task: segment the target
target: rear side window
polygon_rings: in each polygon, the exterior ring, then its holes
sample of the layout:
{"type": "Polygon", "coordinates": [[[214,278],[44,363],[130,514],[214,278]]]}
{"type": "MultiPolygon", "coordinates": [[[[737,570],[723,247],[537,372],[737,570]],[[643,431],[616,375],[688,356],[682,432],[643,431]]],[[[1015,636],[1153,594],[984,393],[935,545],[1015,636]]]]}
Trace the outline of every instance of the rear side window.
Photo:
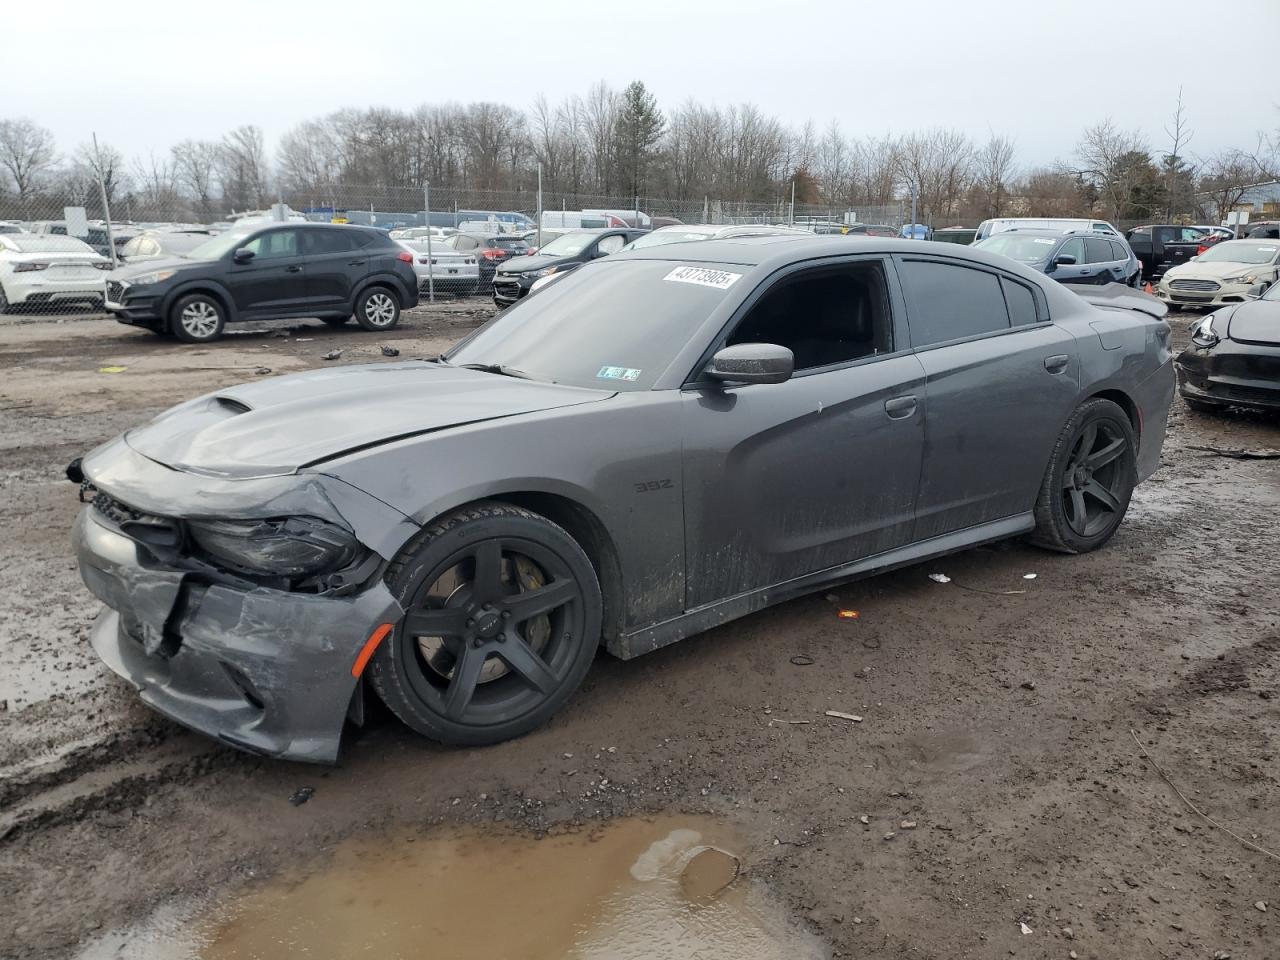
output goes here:
{"type": "Polygon", "coordinates": [[[1095,238],[1090,238],[1085,241],[1086,263],[1102,263],[1109,262],[1113,259],[1112,246],[1107,240],[1095,238]]]}
{"type": "Polygon", "coordinates": [[[913,345],[918,348],[941,342],[1007,330],[1011,325],[999,279],[993,274],[968,267],[938,262],[904,259],[898,265],[908,307],[908,319],[913,345]]]}
{"type": "Polygon", "coordinates": [[[1113,252],[1113,259],[1118,260],[1128,260],[1129,256],[1129,250],[1121,243],[1112,241],[1111,245],[1113,252]]]}
{"type": "Polygon", "coordinates": [[[1033,293],[1027,286],[1007,278],[1001,278],[1001,282],[1009,315],[1013,326],[1018,326],[1038,323],[1038,318],[1035,300],[1033,293]]]}
{"type": "Polygon", "coordinates": [[[352,252],[358,248],[357,237],[353,234],[341,229],[327,229],[321,228],[302,231],[303,245],[303,251],[305,255],[320,255],[352,252]]]}

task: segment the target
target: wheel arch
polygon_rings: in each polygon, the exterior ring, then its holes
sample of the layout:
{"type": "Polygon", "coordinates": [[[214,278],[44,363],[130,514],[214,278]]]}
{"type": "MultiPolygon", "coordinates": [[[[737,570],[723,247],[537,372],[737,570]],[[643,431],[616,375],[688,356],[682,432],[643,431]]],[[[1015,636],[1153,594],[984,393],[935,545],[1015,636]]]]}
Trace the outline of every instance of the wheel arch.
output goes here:
{"type": "Polygon", "coordinates": [[[1117,388],[1112,387],[1095,391],[1082,399],[1081,404],[1093,399],[1105,399],[1116,403],[1125,413],[1128,418],[1140,447],[1142,438],[1142,420],[1139,409],[1135,401],[1125,392],[1117,388]]]}
{"type": "Polygon", "coordinates": [[[380,273],[367,276],[356,286],[350,300],[350,312],[354,313],[361,297],[373,287],[385,287],[396,296],[399,305],[403,310],[406,300],[406,292],[398,278],[391,274],[380,273]]]}
{"type": "Polygon", "coordinates": [[[227,322],[233,322],[238,318],[233,299],[226,290],[217,284],[197,280],[173,290],[164,297],[161,313],[163,322],[168,323],[172,309],[177,302],[184,297],[195,294],[204,294],[217,301],[222,308],[227,322]]]}
{"type": "Polygon", "coordinates": [[[584,504],[563,494],[536,490],[514,490],[493,493],[449,508],[438,515],[443,516],[479,502],[498,502],[522,508],[538,514],[565,529],[584,551],[596,572],[600,585],[603,604],[601,623],[602,642],[607,645],[621,636],[625,608],[621,564],[613,538],[597,514],[584,504]]]}

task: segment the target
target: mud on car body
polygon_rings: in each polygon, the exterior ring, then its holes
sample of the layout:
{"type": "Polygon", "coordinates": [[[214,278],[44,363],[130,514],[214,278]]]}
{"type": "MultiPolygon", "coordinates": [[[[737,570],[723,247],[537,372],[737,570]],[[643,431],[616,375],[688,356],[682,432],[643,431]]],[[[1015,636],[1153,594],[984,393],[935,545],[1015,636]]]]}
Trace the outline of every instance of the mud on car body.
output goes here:
{"type": "Polygon", "coordinates": [[[75,529],[82,577],[107,606],[92,630],[93,647],[160,712],[243,748],[299,760],[335,760],[346,717],[357,717],[369,687],[412,729],[446,743],[480,745],[523,734],[547,720],[578,687],[600,645],[626,659],[811,590],[995,539],[1026,534],[1048,548],[1078,553],[1103,545],[1120,524],[1133,486],[1156,469],[1174,380],[1162,303],[1116,285],[1079,296],[1028,268],[966,247],[895,240],[778,236],[663,246],[592,261],[478,329],[442,358],[311,371],[230,388],[186,403],[88,454],[72,472],[90,499],[75,529]]]}

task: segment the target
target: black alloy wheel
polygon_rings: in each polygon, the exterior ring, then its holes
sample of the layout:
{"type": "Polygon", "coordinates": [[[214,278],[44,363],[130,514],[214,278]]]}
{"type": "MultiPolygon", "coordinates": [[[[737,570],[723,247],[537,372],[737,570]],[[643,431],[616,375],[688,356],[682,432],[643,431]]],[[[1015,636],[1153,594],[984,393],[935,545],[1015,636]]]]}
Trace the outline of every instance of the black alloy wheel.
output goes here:
{"type": "Polygon", "coordinates": [[[1035,507],[1036,527],[1030,539],[1038,545],[1072,554],[1094,550],[1109,540],[1124,518],[1136,481],[1137,438],[1126,412],[1110,399],[1092,398],[1078,407],[1061,432],[1049,461],[1035,507]]]}
{"type": "Polygon", "coordinates": [[[371,664],[371,680],[379,695],[408,726],[429,737],[449,744],[478,745],[509,739],[539,726],[567,700],[585,676],[600,640],[600,588],[589,559],[568,533],[544,517],[504,504],[481,502],[434,523],[389,571],[387,580],[407,612],[400,624],[380,647],[371,664]]]}

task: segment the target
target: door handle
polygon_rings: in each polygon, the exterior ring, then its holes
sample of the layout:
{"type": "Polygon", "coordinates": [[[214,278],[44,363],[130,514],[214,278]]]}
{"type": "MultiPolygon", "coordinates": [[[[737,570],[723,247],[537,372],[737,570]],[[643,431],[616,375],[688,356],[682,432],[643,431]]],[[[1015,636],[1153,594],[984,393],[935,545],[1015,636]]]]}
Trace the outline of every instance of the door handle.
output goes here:
{"type": "Polygon", "coordinates": [[[1062,373],[1067,367],[1069,363],[1069,355],[1055,355],[1044,358],[1044,367],[1049,373],[1054,375],[1062,373]]]}
{"type": "Polygon", "coordinates": [[[363,265],[367,262],[365,259],[357,259],[355,260],[348,261],[348,265],[354,266],[363,265]]]}
{"type": "Polygon", "coordinates": [[[286,272],[293,273],[298,273],[302,272],[303,268],[301,265],[295,265],[289,265],[285,268],[286,272]]]}
{"type": "Polygon", "coordinates": [[[904,419],[913,415],[917,407],[917,398],[913,395],[908,395],[885,400],[884,407],[886,413],[890,419],[904,419]]]}

